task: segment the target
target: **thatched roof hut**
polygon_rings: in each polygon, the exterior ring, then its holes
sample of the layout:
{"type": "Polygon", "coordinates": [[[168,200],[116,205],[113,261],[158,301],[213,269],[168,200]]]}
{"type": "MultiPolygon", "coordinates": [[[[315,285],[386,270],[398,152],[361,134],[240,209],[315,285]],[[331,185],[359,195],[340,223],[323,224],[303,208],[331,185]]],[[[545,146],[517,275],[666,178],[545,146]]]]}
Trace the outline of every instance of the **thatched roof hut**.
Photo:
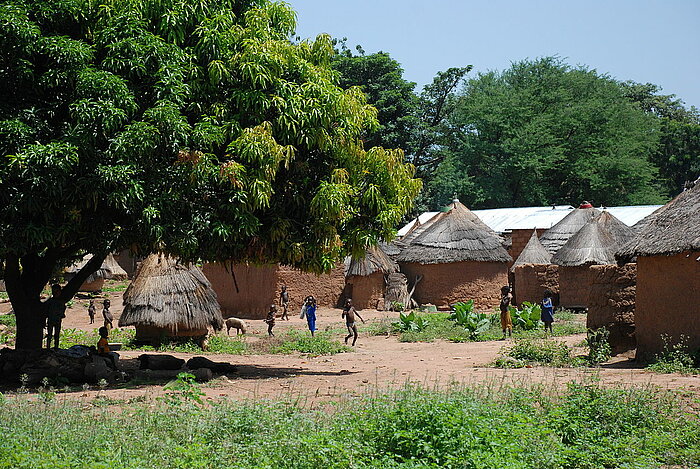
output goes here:
{"type": "Polygon", "coordinates": [[[474,214],[456,199],[449,210],[437,214],[427,222],[408,233],[399,243],[404,245],[396,259],[409,282],[413,283],[419,278],[424,279],[416,285],[415,298],[419,303],[432,303],[440,307],[447,307],[454,302],[474,299],[477,307],[488,308],[498,304],[501,286],[508,283],[508,274],[507,263],[512,260],[503,246],[502,238],[487,226],[474,214]]]}
{"type": "MultiPolygon", "coordinates": [[[[108,254],[99,269],[88,277],[80,288],[80,291],[97,291],[101,290],[105,280],[126,280],[128,277],[127,273],[116,261],[112,254],[108,254]]],[[[64,275],[67,281],[78,273],[93,256],[92,254],[87,254],[79,261],[65,269],[64,275]]]]}
{"type": "Polygon", "coordinates": [[[582,228],[585,224],[593,219],[602,212],[592,207],[584,208],[581,207],[574,210],[544,233],[540,238],[540,242],[550,254],[555,254],[566,242],[582,228]]]}
{"type": "Polygon", "coordinates": [[[428,264],[435,264],[465,261],[494,262],[507,262],[512,260],[504,248],[502,239],[459,201],[455,200],[452,207],[449,211],[439,213],[427,223],[410,233],[402,240],[406,245],[397,257],[398,262],[428,264]]]}
{"type": "Polygon", "coordinates": [[[683,192],[670,202],[637,224],[640,228],[635,237],[619,249],[618,260],[629,263],[636,256],[668,256],[677,254],[687,251],[700,251],[700,178],[693,188],[683,192]]]}
{"type": "Polygon", "coordinates": [[[559,266],[560,305],[570,308],[587,308],[590,302],[590,293],[594,280],[594,274],[590,267],[594,265],[604,265],[615,264],[615,253],[619,247],[634,236],[634,230],[629,227],[607,212],[603,212],[594,219],[590,221],[566,242],[552,258],[552,263],[559,266]]]}
{"type": "Polygon", "coordinates": [[[119,326],[136,326],[138,338],[165,336],[186,336],[205,335],[209,326],[219,331],[223,326],[223,319],[216,295],[210,283],[199,268],[193,265],[184,264],[163,254],[152,254],[142,262],[133,281],[123,295],[124,309],[119,321],[119,326]]]}
{"type": "Polygon", "coordinates": [[[346,264],[346,281],[345,296],[352,298],[355,306],[362,309],[367,308],[383,309],[384,305],[385,283],[385,275],[399,272],[399,266],[392,258],[388,256],[380,246],[373,246],[368,249],[365,255],[360,258],[348,258],[346,264]]]}
{"type": "Polygon", "coordinates": [[[515,271],[516,266],[528,264],[550,264],[552,256],[544,247],[537,236],[537,231],[534,230],[527,244],[516,260],[511,268],[511,271],[515,271]]]}
{"type": "Polygon", "coordinates": [[[577,266],[599,264],[615,264],[615,254],[619,248],[635,236],[634,230],[623,223],[608,212],[602,212],[599,216],[588,222],[561,247],[552,257],[552,263],[563,266],[577,266]]]}
{"type": "Polygon", "coordinates": [[[700,178],[694,187],[682,193],[655,213],[634,238],[619,250],[617,258],[620,262],[629,262],[637,257],[637,283],[634,317],[638,359],[646,360],[661,352],[664,346],[663,336],[667,336],[671,344],[679,343],[685,335],[687,350],[694,350],[700,347],[700,323],[697,306],[700,302],[700,216],[700,178]]]}

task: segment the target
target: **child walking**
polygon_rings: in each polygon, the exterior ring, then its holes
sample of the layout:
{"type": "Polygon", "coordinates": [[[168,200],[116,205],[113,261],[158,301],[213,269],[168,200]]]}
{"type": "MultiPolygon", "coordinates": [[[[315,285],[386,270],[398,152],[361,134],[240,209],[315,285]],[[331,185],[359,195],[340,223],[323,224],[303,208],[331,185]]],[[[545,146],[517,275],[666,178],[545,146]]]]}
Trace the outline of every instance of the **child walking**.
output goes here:
{"type": "Polygon", "coordinates": [[[289,320],[288,311],[289,300],[289,296],[286,285],[282,285],[280,294],[279,299],[280,307],[282,308],[281,319],[284,320],[289,320]]]}
{"type": "Polygon", "coordinates": [[[554,309],[552,298],[553,294],[550,290],[546,289],[544,293],[543,298],[541,305],[542,306],[541,319],[544,323],[544,327],[545,333],[548,329],[550,333],[553,333],[552,328],[554,309]]]}
{"type": "Polygon", "coordinates": [[[358,337],[358,333],[355,321],[355,316],[359,317],[363,324],[365,322],[364,320],[357,311],[354,307],[351,299],[347,299],[345,307],[342,314],[341,318],[345,319],[347,328],[349,334],[345,338],[345,344],[347,344],[350,337],[353,337],[352,346],[355,346],[356,341],[358,337]]]}
{"type": "Polygon", "coordinates": [[[112,314],[109,309],[111,304],[109,299],[105,299],[103,303],[103,308],[102,312],[104,321],[104,326],[109,332],[113,327],[113,318],[112,314]]]}
{"type": "Polygon", "coordinates": [[[275,324],[275,318],[277,310],[277,308],[275,304],[271,304],[273,305],[270,305],[270,309],[264,322],[268,324],[268,334],[270,337],[274,337],[273,329],[275,324]]]}
{"type": "Polygon", "coordinates": [[[305,307],[304,314],[307,320],[308,327],[313,338],[316,328],[316,312],[317,306],[316,301],[314,297],[310,295],[306,297],[305,302],[305,307]]]}

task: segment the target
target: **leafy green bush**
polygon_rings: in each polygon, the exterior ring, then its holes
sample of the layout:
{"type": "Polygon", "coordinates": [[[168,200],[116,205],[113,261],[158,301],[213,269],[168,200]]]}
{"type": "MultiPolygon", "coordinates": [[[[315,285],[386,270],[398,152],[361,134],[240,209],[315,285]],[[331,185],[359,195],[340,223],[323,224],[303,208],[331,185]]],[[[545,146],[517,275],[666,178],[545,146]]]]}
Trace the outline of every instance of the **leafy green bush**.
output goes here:
{"type": "Polygon", "coordinates": [[[0,324],[2,324],[9,327],[16,327],[16,316],[13,314],[4,314],[0,315],[0,324]]]}
{"type": "Polygon", "coordinates": [[[605,328],[599,328],[601,329],[593,330],[589,329],[587,333],[586,344],[589,350],[587,358],[588,363],[594,366],[609,360],[611,356],[611,348],[609,342],[609,331],[605,328]]]}
{"type": "Polygon", "coordinates": [[[518,327],[523,330],[531,330],[535,329],[540,325],[541,311],[541,306],[538,304],[533,304],[529,302],[523,302],[520,311],[513,306],[509,306],[509,310],[514,327],[518,327]]]}
{"type": "Polygon", "coordinates": [[[425,317],[415,314],[415,312],[411,312],[408,314],[400,313],[399,317],[399,321],[393,323],[395,330],[402,332],[419,332],[424,330],[427,328],[429,321],[425,317]]]}
{"type": "Polygon", "coordinates": [[[672,343],[670,336],[664,334],[662,337],[664,344],[662,353],[656,356],[655,361],[649,367],[651,370],[662,373],[677,373],[690,374],[697,373],[700,366],[700,353],[691,354],[688,345],[688,336],[682,335],[677,343],[672,343]]]}
{"type": "Polygon", "coordinates": [[[491,325],[490,315],[483,313],[478,313],[474,311],[474,300],[470,300],[467,302],[460,302],[452,305],[452,311],[449,319],[465,329],[469,333],[469,337],[474,340],[481,334],[487,331],[491,325]]]}
{"type": "Polygon", "coordinates": [[[516,340],[514,344],[504,350],[501,355],[496,361],[495,365],[501,367],[517,367],[532,364],[548,365],[558,367],[578,364],[576,360],[572,358],[571,351],[564,343],[546,339],[534,339],[529,338],[516,340]],[[508,357],[513,360],[505,359],[508,357]]]}
{"type": "Polygon", "coordinates": [[[391,304],[391,309],[392,311],[401,312],[405,310],[405,305],[401,302],[396,301],[392,301],[391,304]]]}

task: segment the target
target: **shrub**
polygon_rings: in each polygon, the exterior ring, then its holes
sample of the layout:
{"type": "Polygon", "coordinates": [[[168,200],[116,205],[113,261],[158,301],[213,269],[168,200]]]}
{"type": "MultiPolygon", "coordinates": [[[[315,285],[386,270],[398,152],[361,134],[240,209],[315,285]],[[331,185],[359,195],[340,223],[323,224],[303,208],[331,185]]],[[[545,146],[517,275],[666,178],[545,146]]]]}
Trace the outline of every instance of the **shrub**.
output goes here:
{"type": "Polygon", "coordinates": [[[655,361],[649,367],[651,370],[662,373],[677,373],[690,374],[697,373],[700,366],[700,353],[691,354],[688,345],[688,336],[681,335],[679,341],[673,345],[671,342],[671,337],[665,334],[661,336],[664,343],[662,354],[656,356],[655,361]]]}
{"type": "Polygon", "coordinates": [[[478,313],[474,311],[474,303],[472,299],[467,302],[459,302],[452,305],[452,311],[449,319],[457,324],[467,330],[471,339],[474,340],[481,334],[488,330],[491,324],[490,315],[483,313],[478,313]]]}
{"type": "Polygon", "coordinates": [[[519,310],[512,306],[508,307],[514,327],[518,327],[524,330],[530,330],[535,329],[540,325],[541,311],[541,306],[538,304],[534,304],[527,302],[523,302],[520,310],[519,310]]]}
{"type": "Polygon", "coordinates": [[[352,350],[338,341],[330,340],[328,336],[324,334],[318,333],[314,336],[305,335],[295,331],[291,331],[282,338],[282,343],[275,345],[270,348],[269,353],[278,353],[287,354],[297,352],[315,356],[335,354],[352,350]]]}
{"type": "Polygon", "coordinates": [[[594,366],[609,360],[611,356],[611,348],[609,342],[609,331],[605,328],[599,328],[601,329],[593,330],[589,329],[587,332],[586,344],[589,349],[587,360],[589,364],[594,366]]]}
{"type": "Polygon", "coordinates": [[[408,314],[400,313],[399,317],[399,321],[393,323],[395,330],[402,332],[418,332],[422,331],[426,329],[428,325],[428,320],[421,316],[419,316],[413,312],[411,312],[408,314]]]}
{"type": "Polygon", "coordinates": [[[501,367],[518,367],[514,365],[539,364],[554,366],[570,366],[577,362],[572,359],[570,350],[564,343],[546,339],[519,339],[511,346],[505,349],[505,353],[502,353],[502,357],[509,357],[515,360],[497,359],[495,365],[501,367]],[[508,363],[514,366],[503,366],[508,363]]]}

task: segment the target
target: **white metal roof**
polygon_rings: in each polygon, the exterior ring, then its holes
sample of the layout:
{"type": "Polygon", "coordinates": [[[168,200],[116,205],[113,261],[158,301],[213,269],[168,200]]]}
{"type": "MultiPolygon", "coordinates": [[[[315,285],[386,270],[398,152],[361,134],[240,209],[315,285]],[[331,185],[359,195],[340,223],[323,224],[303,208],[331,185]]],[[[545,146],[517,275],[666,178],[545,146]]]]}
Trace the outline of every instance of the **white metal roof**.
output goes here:
{"type": "MultiPolygon", "coordinates": [[[[548,229],[565,217],[574,207],[567,205],[550,207],[526,207],[472,210],[487,226],[499,233],[516,229],[528,229],[541,228],[548,229]]],[[[599,208],[601,210],[606,210],[630,227],[660,207],[662,205],[641,205],[639,206],[631,206],[599,208]]],[[[426,212],[417,217],[422,225],[439,212],[426,212]]],[[[417,220],[415,219],[398,230],[398,236],[404,236],[417,220]]]]}

